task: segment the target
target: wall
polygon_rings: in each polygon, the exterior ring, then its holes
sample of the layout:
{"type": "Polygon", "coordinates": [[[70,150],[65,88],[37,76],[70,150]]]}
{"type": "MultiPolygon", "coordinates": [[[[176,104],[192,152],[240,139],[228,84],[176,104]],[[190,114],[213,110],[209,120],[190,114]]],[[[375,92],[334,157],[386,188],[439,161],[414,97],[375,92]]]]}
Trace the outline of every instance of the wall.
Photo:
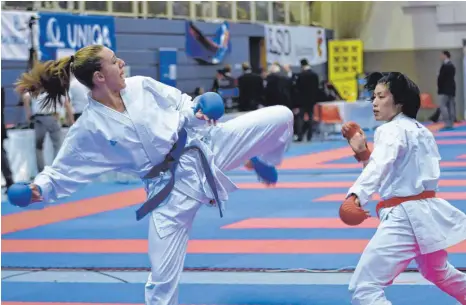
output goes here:
{"type": "MultiPolygon", "coordinates": [[[[432,97],[434,102],[438,104],[437,95],[437,77],[441,62],[439,58],[440,54],[440,50],[417,50],[413,51],[398,51],[376,52],[365,52],[364,57],[364,62],[365,70],[369,72],[374,71],[399,71],[408,75],[413,81],[417,83],[422,93],[429,93],[432,97]]],[[[463,118],[464,108],[463,96],[464,92],[463,79],[463,60],[462,49],[449,49],[452,56],[452,61],[456,68],[456,87],[457,85],[456,97],[457,113],[460,118],[463,118]]]]}
{"type": "Polygon", "coordinates": [[[452,61],[456,67],[456,80],[457,88],[456,99],[458,116],[463,117],[464,109],[463,62],[462,39],[466,38],[466,3],[460,2],[394,1],[396,2],[374,2],[371,14],[362,31],[361,38],[364,43],[365,54],[364,59],[365,70],[369,72],[374,71],[400,71],[405,73],[418,84],[422,92],[431,94],[435,102],[437,102],[437,87],[436,82],[441,63],[439,54],[443,50],[449,50],[452,55],[452,61]]]}
{"type": "MultiPolygon", "coordinates": [[[[158,79],[158,49],[162,47],[178,48],[177,86],[180,90],[191,93],[197,86],[201,86],[210,91],[216,71],[226,64],[237,65],[249,60],[249,37],[264,37],[264,27],[259,24],[230,24],[232,51],[221,65],[201,65],[191,58],[187,57],[185,53],[185,20],[116,18],[115,20],[117,51],[117,56],[121,57],[131,68],[131,75],[144,75],[158,79]]],[[[5,118],[7,123],[24,122],[24,116],[22,107],[14,107],[18,101],[18,97],[14,91],[12,85],[21,73],[25,71],[26,62],[18,61],[2,61],[2,86],[6,86],[6,99],[5,118]]],[[[219,24],[200,22],[194,23],[206,36],[213,36],[219,24]]],[[[313,67],[325,79],[327,72],[326,64],[313,67]]],[[[238,69],[233,71],[234,77],[242,72],[238,69]]],[[[332,38],[332,31],[327,31],[327,37],[332,38]]]]}
{"type": "MultiPolygon", "coordinates": [[[[263,29],[260,25],[244,24],[231,24],[231,32],[232,52],[221,65],[201,65],[191,58],[187,57],[185,53],[185,20],[180,20],[142,19],[117,18],[116,25],[117,55],[123,59],[131,68],[131,75],[145,75],[158,79],[158,49],[162,47],[178,48],[177,86],[181,91],[193,92],[196,87],[201,86],[208,90],[212,85],[216,71],[228,63],[233,66],[249,60],[249,36],[263,36],[263,29]]],[[[195,24],[206,36],[213,36],[220,24],[197,22],[195,24]]]]}
{"type": "Polygon", "coordinates": [[[361,32],[361,38],[367,51],[407,50],[434,49],[441,49],[445,48],[450,49],[462,47],[462,39],[466,37],[466,2],[444,2],[434,1],[430,2],[422,1],[418,2],[402,1],[384,1],[374,3],[369,17],[361,32]]]}

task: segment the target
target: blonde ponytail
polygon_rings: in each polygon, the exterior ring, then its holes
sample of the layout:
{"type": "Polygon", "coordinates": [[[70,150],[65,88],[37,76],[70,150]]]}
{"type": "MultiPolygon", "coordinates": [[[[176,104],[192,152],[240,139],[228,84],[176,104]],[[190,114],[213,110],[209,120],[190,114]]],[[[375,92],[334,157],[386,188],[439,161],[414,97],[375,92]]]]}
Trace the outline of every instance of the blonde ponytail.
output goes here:
{"type": "Polygon", "coordinates": [[[70,81],[70,70],[71,64],[74,60],[74,56],[69,56],[56,61],[49,61],[42,63],[37,63],[31,71],[22,74],[21,76],[15,84],[15,90],[21,95],[28,91],[33,98],[43,93],[47,93],[45,97],[42,101],[41,108],[52,108],[55,112],[58,104],[62,105],[62,97],[67,95],[70,81]]]}

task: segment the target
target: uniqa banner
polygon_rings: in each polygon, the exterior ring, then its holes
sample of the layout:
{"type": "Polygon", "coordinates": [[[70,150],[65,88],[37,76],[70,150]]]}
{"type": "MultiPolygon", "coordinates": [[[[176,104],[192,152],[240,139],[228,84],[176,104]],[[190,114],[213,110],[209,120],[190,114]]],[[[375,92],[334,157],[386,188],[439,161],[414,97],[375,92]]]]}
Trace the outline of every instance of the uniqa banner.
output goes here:
{"type": "Polygon", "coordinates": [[[264,25],[265,32],[266,56],[267,63],[272,63],[277,62],[281,65],[288,64],[292,66],[299,66],[302,59],[307,59],[310,65],[317,65],[327,63],[327,51],[325,29],[317,27],[301,26],[271,25],[264,25]]]}
{"type": "Polygon", "coordinates": [[[83,16],[70,14],[41,12],[39,14],[39,36],[41,60],[52,60],[64,56],[72,54],[81,48],[89,45],[96,44],[104,45],[116,52],[116,47],[115,28],[114,17],[110,16],[83,16]]]}

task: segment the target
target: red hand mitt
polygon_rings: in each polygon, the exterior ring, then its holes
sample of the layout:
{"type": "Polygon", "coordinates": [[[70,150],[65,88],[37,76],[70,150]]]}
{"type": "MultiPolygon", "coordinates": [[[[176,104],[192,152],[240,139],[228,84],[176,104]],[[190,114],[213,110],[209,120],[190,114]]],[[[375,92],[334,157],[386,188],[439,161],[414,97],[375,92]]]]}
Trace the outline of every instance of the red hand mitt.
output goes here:
{"type": "Polygon", "coordinates": [[[366,219],[370,217],[366,213],[361,207],[357,206],[355,202],[356,196],[352,195],[346,199],[340,207],[339,214],[341,220],[346,224],[351,226],[355,226],[360,224],[366,219]]]}
{"type": "MultiPolygon", "coordinates": [[[[348,143],[352,137],[358,132],[363,133],[362,129],[360,127],[357,123],[353,122],[346,122],[342,127],[342,136],[348,140],[348,143]]],[[[364,151],[359,153],[355,153],[355,157],[358,162],[365,161],[366,161],[370,158],[371,152],[367,146],[367,142],[366,144],[366,148],[368,148],[364,151]]]]}
{"type": "Polygon", "coordinates": [[[343,137],[347,139],[348,141],[358,132],[362,132],[362,131],[360,127],[357,123],[353,122],[346,122],[342,127],[342,133],[343,137]]]}

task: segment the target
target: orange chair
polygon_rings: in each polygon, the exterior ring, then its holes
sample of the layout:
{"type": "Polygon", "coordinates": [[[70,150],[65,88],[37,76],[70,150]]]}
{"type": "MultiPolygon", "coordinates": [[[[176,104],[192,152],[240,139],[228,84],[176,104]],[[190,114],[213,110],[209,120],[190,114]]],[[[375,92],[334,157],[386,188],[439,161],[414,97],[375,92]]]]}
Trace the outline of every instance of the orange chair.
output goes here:
{"type": "Polygon", "coordinates": [[[426,93],[421,93],[420,96],[421,104],[421,108],[426,109],[437,109],[438,107],[433,101],[431,95],[426,93]]]}
{"type": "MultiPolygon", "coordinates": [[[[319,128],[320,139],[325,138],[328,133],[327,131],[326,133],[327,127],[324,131],[324,127],[332,126],[335,127],[336,124],[342,124],[344,123],[342,119],[339,111],[339,107],[335,105],[316,104],[314,108],[314,114],[313,116],[315,121],[319,123],[319,128]]],[[[337,132],[334,127],[333,133],[334,132],[337,132]]]]}

